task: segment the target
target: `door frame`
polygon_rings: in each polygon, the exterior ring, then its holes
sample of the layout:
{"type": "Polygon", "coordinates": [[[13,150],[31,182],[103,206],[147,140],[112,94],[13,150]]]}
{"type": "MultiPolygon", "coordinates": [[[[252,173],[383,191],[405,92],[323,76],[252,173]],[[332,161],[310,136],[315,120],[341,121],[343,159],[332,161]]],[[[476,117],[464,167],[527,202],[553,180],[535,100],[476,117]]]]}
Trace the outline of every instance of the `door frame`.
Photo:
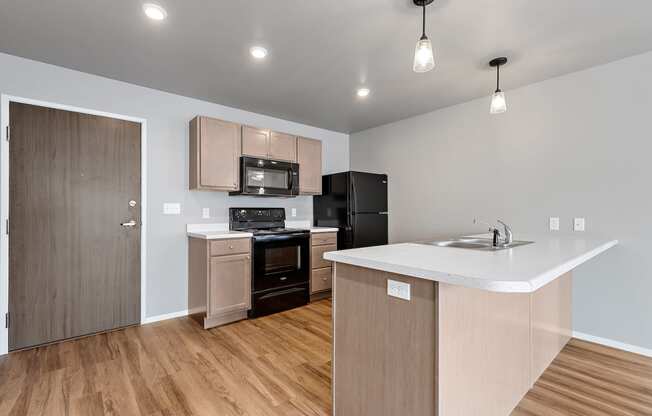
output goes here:
{"type": "MultiPolygon", "coordinates": [[[[9,104],[13,102],[33,105],[122,120],[134,122],[141,124],[141,224],[140,271],[141,289],[140,298],[141,308],[140,319],[141,325],[146,319],[146,274],[147,186],[147,119],[83,108],[62,104],[4,94],[0,94],[0,232],[0,317],[4,318],[9,309],[9,237],[6,229],[9,207],[9,143],[7,139],[7,132],[10,120],[9,104]]],[[[4,323],[0,321],[0,356],[8,354],[9,332],[4,323]]]]}

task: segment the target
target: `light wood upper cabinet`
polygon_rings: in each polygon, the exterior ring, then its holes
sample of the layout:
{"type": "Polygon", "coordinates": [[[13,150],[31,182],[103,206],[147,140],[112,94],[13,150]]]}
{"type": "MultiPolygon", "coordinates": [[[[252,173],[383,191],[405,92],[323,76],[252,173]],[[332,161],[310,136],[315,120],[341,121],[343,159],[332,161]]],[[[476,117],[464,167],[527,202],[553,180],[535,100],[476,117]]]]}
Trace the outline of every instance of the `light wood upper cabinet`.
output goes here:
{"type": "Polygon", "coordinates": [[[242,126],[242,154],[249,156],[263,158],[268,158],[270,137],[270,131],[266,129],[261,129],[248,126],[242,126]]]}
{"type": "Polygon", "coordinates": [[[297,137],[297,160],[299,164],[299,182],[300,194],[309,195],[321,194],[322,190],[322,142],[318,140],[297,137]]]}
{"type": "Polygon", "coordinates": [[[272,159],[296,162],[297,160],[297,137],[288,134],[275,132],[271,132],[269,151],[269,158],[272,159]]]}
{"type": "Polygon", "coordinates": [[[247,126],[243,126],[242,131],[242,153],[247,156],[295,162],[297,161],[296,150],[296,137],[285,133],[274,132],[267,129],[263,129],[247,126]]]}
{"type": "Polygon", "coordinates": [[[200,116],[194,118],[190,123],[190,138],[189,185],[190,189],[229,191],[236,191],[239,187],[239,161],[241,154],[241,125],[207,117],[200,116]]]}

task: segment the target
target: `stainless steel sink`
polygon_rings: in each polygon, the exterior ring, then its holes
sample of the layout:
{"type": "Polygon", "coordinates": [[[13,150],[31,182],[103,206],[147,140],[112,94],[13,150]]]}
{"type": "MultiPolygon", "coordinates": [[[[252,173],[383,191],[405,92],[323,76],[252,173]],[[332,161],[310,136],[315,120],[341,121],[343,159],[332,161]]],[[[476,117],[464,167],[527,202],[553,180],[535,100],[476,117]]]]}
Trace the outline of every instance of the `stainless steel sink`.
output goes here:
{"type": "Polygon", "coordinates": [[[488,251],[496,251],[503,250],[525,245],[533,243],[530,241],[513,241],[508,244],[501,244],[497,246],[493,246],[493,242],[491,239],[479,238],[460,238],[456,239],[446,240],[441,241],[425,242],[420,244],[431,245],[441,247],[447,247],[488,251]]]}

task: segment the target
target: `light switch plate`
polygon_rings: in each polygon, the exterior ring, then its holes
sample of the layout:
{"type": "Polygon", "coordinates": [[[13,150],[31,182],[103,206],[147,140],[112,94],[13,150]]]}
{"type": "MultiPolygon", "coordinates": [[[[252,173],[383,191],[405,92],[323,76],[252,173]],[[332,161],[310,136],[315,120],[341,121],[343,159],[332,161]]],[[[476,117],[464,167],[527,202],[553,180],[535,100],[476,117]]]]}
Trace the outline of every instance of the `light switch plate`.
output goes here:
{"type": "Polygon", "coordinates": [[[210,217],[210,209],[208,208],[202,208],[202,218],[205,219],[209,219],[210,217]]]}
{"type": "Polygon", "coordinates": [[[180,215],[181,213],[181,204],[179,203],[164,203],[163,206],[163,214],[168,215],[180,215]]]}
{"type": "Polygon", "coordinates": [[[389,279],[387,281],[387,294],[390,296],[410,301],[411,298],[410,289],[410,284],[389,279]]]}
{"type": "Polygon", "coordinates": [[[291,215],[292,217],[296,217],[297,213],[297,212],[296,208],[291,208],[291,215]]]}
{"type": "Polygon", "coordinates": [[[552,231],[559,231],[560,227],[560,218],[558,217],[550,217],[549,222],[549,229],[552,231]]]}
{"type": "Polygon", "coordinates": [[[585,219],[583,218],[575,218],[574,221],[574,231],[581,231],[579,232],[585,231],[585,219]]]}

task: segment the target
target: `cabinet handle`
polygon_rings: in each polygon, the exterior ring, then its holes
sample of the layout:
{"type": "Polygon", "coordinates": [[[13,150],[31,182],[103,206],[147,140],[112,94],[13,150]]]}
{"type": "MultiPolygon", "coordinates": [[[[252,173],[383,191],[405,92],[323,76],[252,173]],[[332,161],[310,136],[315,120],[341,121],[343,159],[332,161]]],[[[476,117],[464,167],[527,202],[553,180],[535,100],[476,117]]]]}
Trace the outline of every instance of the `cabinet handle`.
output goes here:
{"type": "Polygon", "coordinates": [[[244,257],[248,260],[250,259],[250,256],[248,256],[244,257]]]}
{"type": "Polygon", "coordinates": [[[323,281],[327,281],[327,278],[325,277],[322,278],[323,281]]]}
{"type": "Polygon", "coordinates": [[[233,246],[231,245],[229,245],[229,249],[233,249],[233,246]]]}

